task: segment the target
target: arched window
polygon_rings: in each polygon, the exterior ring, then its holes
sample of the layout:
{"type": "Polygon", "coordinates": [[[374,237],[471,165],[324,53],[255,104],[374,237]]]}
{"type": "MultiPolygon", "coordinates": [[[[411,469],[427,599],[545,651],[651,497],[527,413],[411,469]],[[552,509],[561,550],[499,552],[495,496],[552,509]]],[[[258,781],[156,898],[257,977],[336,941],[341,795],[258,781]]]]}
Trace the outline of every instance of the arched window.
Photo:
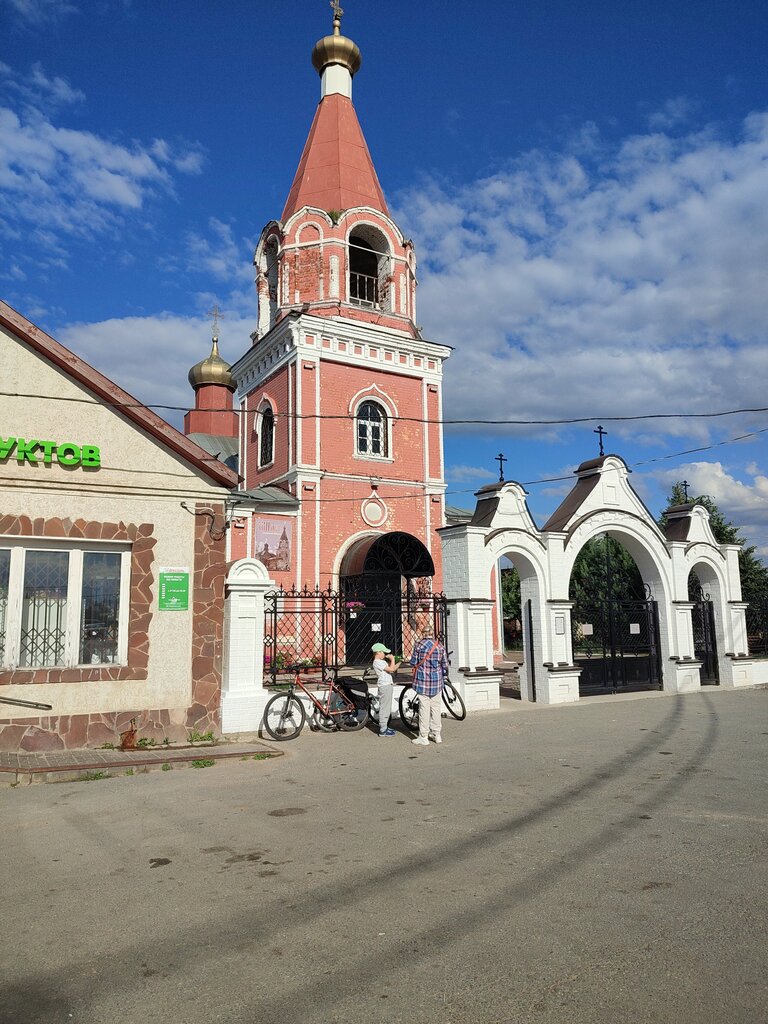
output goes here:
{"type": "Polygon", "coordinates": [[[356,421],[357,426],[356,449],[358,454],[377,457],[388,457],[388,427],[386,411],[377,403],[372,401],[365,401],[358,409],[356,421]]]}
{"type": "Polygon", "coordinates": [[[260,449],[259,466],[262,467],[272,463],[274,456],[274,414],[271,406],[267,406],[261,411],[260,418],[260,449]]]}

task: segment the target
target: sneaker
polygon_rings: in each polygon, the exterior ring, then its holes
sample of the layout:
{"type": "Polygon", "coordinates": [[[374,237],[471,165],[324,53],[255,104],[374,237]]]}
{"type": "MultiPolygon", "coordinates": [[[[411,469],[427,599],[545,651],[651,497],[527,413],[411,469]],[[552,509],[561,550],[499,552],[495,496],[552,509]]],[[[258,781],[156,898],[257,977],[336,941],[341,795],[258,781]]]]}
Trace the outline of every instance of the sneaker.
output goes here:
{"type": "Polygon", "coordinates": [[[443,743],[442,742],[441,736],[437,735],[430,734],[428,738],[437,744],[443,743]]]}
{"type": "Polygon", "coordinates": [[[396,731],[390,728],[386,728],[388,729],[384,732],[380,732],[378,736],[392,736],[396,735],[396,731]]]}
{"type": "Polygon", "coordinates": [[[419,736],[411,741],[415,745],[424,745],[424,746],[428,745],[428,738],[419,736]]]}

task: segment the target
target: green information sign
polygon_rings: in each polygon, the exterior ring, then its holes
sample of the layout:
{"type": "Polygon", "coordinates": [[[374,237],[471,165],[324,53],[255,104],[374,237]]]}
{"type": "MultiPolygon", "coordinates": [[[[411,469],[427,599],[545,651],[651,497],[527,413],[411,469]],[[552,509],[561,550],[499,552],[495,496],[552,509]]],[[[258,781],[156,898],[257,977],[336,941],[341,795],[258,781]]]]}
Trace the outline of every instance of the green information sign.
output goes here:
{"type": "Polygon", "coordinates": [[[159,587],[158,606],[159,610],[189,610],[189,568],[181,568],[161,567],[159,571],[159,587]]]}

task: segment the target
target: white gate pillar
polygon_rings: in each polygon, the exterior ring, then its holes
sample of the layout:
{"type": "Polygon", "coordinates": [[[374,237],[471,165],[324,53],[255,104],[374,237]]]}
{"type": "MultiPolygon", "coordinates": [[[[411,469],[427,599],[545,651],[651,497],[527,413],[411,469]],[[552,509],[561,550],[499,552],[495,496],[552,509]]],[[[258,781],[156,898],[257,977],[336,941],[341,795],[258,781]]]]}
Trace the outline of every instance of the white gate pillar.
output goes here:
{"type": "Polygon", "coordinates": [[[484,551],[485,529],[462,525],[440,529],[443,557],[444,592],[448,601],[447,635],[447,648],[452,652],[450,678],[463,697],[468,710],[499,708],[499,693],[500,673],[493,671],[493,612],[495,604],[491,597],[490,584],[491,567],[484,551]]]}
{"type": "Polygon", "coordinates": [[[233,563],[225,582],[224,665],[224,683],[222,695],[222,734],[257,732],[269,694],[264,688],[264,609],[266,592],[276,587],[262,562],[252,558],[245,558],[233,563]]]}
{"type": "Polygon", "coordinates": [[[575,702],[579,700],[579,683],[580,669],[573,663],[572,630],[571,612],[573,607],[573,601],[551,599],[547,601],[546,628],[542,637],[542,650],[544,675],[536,684],[536,698],[538,702],[549,704],[575,702]]]}

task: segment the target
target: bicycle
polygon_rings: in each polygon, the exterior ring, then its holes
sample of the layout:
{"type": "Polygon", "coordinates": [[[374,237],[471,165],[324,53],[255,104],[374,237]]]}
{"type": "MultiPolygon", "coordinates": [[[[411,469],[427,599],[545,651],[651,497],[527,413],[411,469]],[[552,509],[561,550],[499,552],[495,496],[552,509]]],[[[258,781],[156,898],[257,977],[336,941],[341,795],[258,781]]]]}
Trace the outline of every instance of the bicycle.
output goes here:
{"type": "MultiPolygon", "coordinates": [[[[419,706],[418,695],[410,682],[403,687],[399,697],[398,704],[399,716],[410,731],[418,732],[418,722],[419,706]]],[[[458,690],[446,679],[443,686],[442,693],[443,704],[454,719],[461,721],[466,718],[466,707],[458,690]]],[[[378,725],[379,698],[377,692],[369,692],[367,696],[368,719],[378,725]]],[[[363,682],[367,682],[373,678],[373,673],[371,669],[366,669],[362,678],[363,682]]]]}
{"type": "MultiPolygon", "coordinates": [[[[418,695],[410,683],[408,686],[404,687],[400,695],[398,705],[400,717],[408,729],[413,732],[418,732],[419,726],[419,702],[418,695]]],[[[461,722],[466,716],[466,708],[463,700],[457,689],[446,679],[443,684],[442,695],[443,703],[451,716],[461,722]]]]}
{"type": "Polygon", "coordinates": [[[321,684],[327,687],[327,693],[324,700],[319,700],[302,682],[299,672],[301,665],[288,665],[285,670],[295,673],[293,680],[285,691],[272,696],[265,707],[263,722],[264,729],[274,740],[285,741],[297,738],[308,718],[303,702],[295,695],[298,688],[308,697],[313,710],[310,717],[310,728],[324,732],[341,731],[349,732],[361,730],[369,719],[366,711],[359,715],[354,703],[334,681],[321,684]]]}

